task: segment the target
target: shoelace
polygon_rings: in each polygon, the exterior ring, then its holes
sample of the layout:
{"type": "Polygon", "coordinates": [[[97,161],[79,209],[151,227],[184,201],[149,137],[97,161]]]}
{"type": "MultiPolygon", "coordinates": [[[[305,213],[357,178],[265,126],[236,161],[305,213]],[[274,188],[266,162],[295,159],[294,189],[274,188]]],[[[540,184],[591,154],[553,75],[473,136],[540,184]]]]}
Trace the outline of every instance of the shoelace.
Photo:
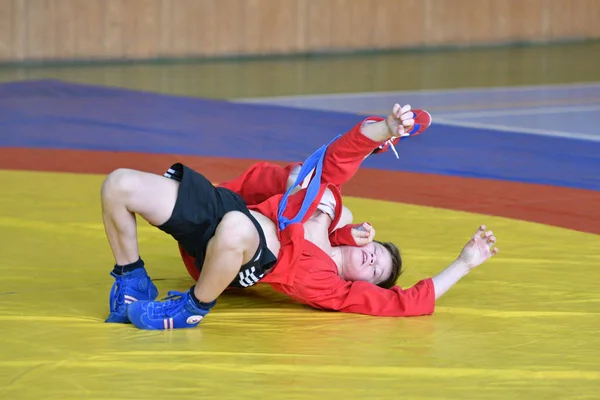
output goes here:
{"type": "Polygon", "coordinates": [[[173,315],[179,313],[180,309],[184,307],[185,303],[185,297],[187,293],[176,291],[169,291],[167,296],[162,300],[168,300],[163,303],[159,302],[154,309],[154,315],[160,314],[160,317],[170,317],[173,315]]]}
{"type": "MultiPolygon", "coordinates": [[[[399,159],[399,155],[394,145],[394,141],[403,137],[407,137],[411,136],[414,132],[417,132],[420,128],[420,124],[416,124],[411,127],[410,131],[407,132],[400,136],[393,136],[385,142],[383,142],[385,143],[378,148],[382,149],[386,147],[384,146],[388,146],[391,148],[395,155],[397,159],[399,159]]],[[[416,118],[416,114],[413,113],[415,116],[416,118]]]]}
{"type": "Polygon", "coordinates": [[[392,137],[384,143],[384,145],[380,147],[382,148],[386,145],[387,145],[391,148],[395,155],[397,159],[399,159],[399,155],[395,147],[393,142],[399,137],[392,137]]]}
{"type": "Polygon", "coordinates": [[[113,284],[111,289],[111,293],[109,297],[109,306],[110,312],[116,312],[119,306],[124,305],[124,297],[122,291],[122,284],[121,286],[122,277],[116,276],[113,284]]]}

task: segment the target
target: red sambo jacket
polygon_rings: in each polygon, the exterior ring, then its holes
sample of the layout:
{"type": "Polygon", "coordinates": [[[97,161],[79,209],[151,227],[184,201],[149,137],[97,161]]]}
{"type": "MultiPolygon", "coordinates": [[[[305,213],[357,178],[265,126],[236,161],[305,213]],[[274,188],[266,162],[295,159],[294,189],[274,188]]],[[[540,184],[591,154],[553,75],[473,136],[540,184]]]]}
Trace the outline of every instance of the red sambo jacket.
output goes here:
{"type": "MultiPolygon", "coordinates": [[[[250,209],[261,213],[270,218],[276,225],[281,246],[274,268],[258,283],[268,283],[277,291],[285,294],[298,302],[320,309],[380,316],[416,316],[433,314],[435,305],[434,285],[431,278],[425,279],[407,289],[396,286],[390,289],[385,289],[365,281],[345,281],[339,276],[337,266],[329,255],[304,237],[303,223],[292,224],[283,230],[279,229],[277,214],[279,202],[283,196],[290,171],[297,163],[282,167],[267,163],[257,163],[236,179],[219,185],[228,188],[242,196],[250,209]]],[[[325,190],[329,187],[336,199],[336,219],[330,226],[335,227],[341,214],[341,186],[355,174],[364,158],[380,145],[361,134],[360,129],[366,121],[380,121],[381,117],[369,117],[354,127],[330,145],[325,155],[319,194],[302,222],[306,221],[314,213],[325,190]]],[[[302,189],[289,197],[284,215],[288,218],[295,216],[301,206],[306,190],[302,189]]],[[[193,258],[180,248],[181,255],[188,270],[195,280],[199,276],[193,258]]]]}

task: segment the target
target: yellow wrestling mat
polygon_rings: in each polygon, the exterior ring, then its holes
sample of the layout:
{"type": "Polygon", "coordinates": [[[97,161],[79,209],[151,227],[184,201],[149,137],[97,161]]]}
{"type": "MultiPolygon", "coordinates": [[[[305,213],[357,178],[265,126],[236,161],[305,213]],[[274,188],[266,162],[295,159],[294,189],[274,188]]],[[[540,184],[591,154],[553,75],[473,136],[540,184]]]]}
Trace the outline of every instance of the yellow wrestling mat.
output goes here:
{"type": "MultiPolygon", "coordinates": [[[[5,171],[0,171],[0,240],[0,321],[2,328],[0,367],[0,399],[489,399],[597,399],[600,388],[600,298],[598,280],[600,237],[526,222],[423,207],[352,198],[347,202],[358,220],[365,219],[373,223],[380,239],[400,242],[407,270],[398,283],[406,287],[441,270],[454,258],[480,223],[485,222],[497,235],[501,254],[469,275],[439,301],[435,316],[412,318],[384,318],[317,311],[293,303],[266,287],[226,294],[199,328],[168,332],[139,331],[130,325],[105,324],[113,261],[102,227],[99,192],[103,176],[5,171]]],[[[173,239],[140,221],[140,251],[163,297],[168,290],[185,290],[193,283],[182,265],[173,239]]]]}

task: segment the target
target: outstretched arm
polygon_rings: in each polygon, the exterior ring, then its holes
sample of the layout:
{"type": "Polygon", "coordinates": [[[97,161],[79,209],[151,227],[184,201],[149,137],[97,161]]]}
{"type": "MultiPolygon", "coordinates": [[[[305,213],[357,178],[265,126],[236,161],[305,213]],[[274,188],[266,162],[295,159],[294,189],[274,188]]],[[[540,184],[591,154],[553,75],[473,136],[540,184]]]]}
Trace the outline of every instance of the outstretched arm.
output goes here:
{"type": "Polygon", "coordinates": [[[462,278],[466,275],[474,268],[480,265],[498,253],[499,249],[495,247],[496,239],[492,231],[486,231],[486,226],[482,225],[464,247],[457,259],[445,269],[432,278],[435,290],[435,296],[436,300],[444,294],[462,278]]]}
{"type": "Polygon", "coordinates": [[[403,107],[396,104],[387,118],[375,117],[366,118],[330,145],[327,150],[324,160],[321,180],[325,183],[329,183],[339,187],[346,182],[355,174],[363,160],[376,148],[386,141],[394,137],[407,135],[407,132],[414,123],[413,115],[410,104],[403,107]]]}
{"type": "MultiPolygon", "coordinates": [[[[390,289],[384,289],[368,282],[360,281],[345,281],[336,275],[325,276],[325,272],[318,269],[309,268],[311,276],[310,285],[298,287],[292,295],[296,300],[316,308],[343,312],[364,314],[378,316],[416,316],[432,314],[437,300],[444,294],[472,269],[485,262],[499,251],[495,247],[496,239],[491,231],[485,231],[485,226],[481,226],[465,246],[457,259],[441,272],[432,278],[424,279],[408,289],[403,289],[397,286],[390,289]]],[[[301,267],[297,274],[305,273],[301,267]]]]}
{"type": "Polygon", "coordinates": [[[435,303],[435,296],[434,287],[431,279],[422,280],[410,288],[404,289],[396,285],[390,289],[385,289],[365,281],[346,281],[338,276],[333,274],[326,278],[318,272],[312,271],[313,278],[310,282],[310,286],[297,287],[292,296],[295,300],[318,309],[378,316],[403,317],[428,315],[434,313],[435,303]]]}

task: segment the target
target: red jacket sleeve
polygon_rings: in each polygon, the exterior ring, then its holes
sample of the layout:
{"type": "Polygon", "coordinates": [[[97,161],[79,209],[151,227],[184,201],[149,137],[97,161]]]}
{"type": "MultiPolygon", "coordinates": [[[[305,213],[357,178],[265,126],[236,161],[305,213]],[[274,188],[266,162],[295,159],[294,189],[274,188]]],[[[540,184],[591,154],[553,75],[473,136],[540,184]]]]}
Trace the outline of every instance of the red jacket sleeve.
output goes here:
{"type": "Polygon", "coordinates": [[[432,279],[422,280],[412,287],[405,290],[398,286],[388,289],[381,288],[371,283],[362,281],[347,282],[339,278],[339,282],[332,287],[330,293],[317,299],[314,306],[342,312],[364,314],[376,316],[395,316],[400,317],[419,316],[433,314],[435,307],[435,295],[432,279]]]}
{"type": "Polygon", "coordinates": [[[337,229],[332,232],[329,236],[330,244],[333,246],[347,245],[350,246],[358,246],[352,235],[352,228],[360,226],[363,224],[348,224],[337,229]]]}
{"type": "Polygon", "coordinates": [[[329,145],[324,158],[322,173],[322,182],[332,184],[340,188],[342,184],[346,182],[356,173],[364,159],[376,148],[382,144],[368,138],[361,133],[361,128],[366,121],[380,121],[384,119],[380,117],[368,117],[355,126],[342,136],[329,145]]]}
{"type": "Polygon", "coordinates": [[[310,267],[310,276],[304,274],[304,271],[298,271],[295,281],[293,290],[287,293],[297,301],[311,306],[315,308],[350,313],[356,313],[377,316],[393,316],[398,317],[419,316],[433,314],[435,307],[435,292],[432,279],[428,278],[420,281],[410,288],[406,289],[396,286],[390,289],[385,289],[368,282],[360,281],[349,282],[344,280],[334,273],[310,267]]]}
{"type": "Polygon", "coordinates": [[[229,181],[219,184],[219,186],[227,188],[238,194],[243,198],[247,205],[257,205],[275,195],[285,193],[288,178],[294,166],[298,165],[299,163],[290,164],[284,167],[266,162],[260,162],[253,165],[241,175],[229,181]]]}

